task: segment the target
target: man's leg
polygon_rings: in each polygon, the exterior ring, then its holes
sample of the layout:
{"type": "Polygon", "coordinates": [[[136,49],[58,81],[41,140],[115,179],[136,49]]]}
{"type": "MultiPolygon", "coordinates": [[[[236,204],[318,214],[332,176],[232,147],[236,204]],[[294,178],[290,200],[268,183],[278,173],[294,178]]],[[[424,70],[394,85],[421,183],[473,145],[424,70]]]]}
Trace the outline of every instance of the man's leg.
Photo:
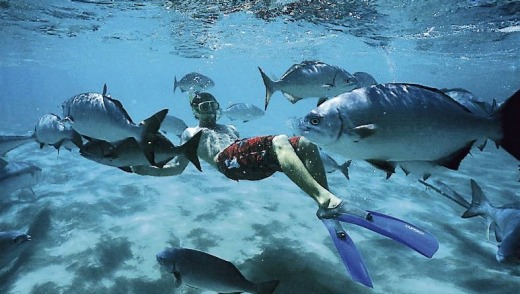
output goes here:
{"type": "Polygon", "coordinates": [[[312,176],[320,185],[328,190],[329,188],[327,180],[326,172],[322,161],[320,156],[320,152],[317,146],[304,137],[300,137],[298,141],[298,147],[295,151],[298,156],[312,176]]]}
{"type": "MultiPolygon", "coordinates": [[[[317,202],[321,208],[333,208],[339,205],[342,200],[330,192],[316,180],[296,153],[285,135],[278,135],[273,138],[272,150],[276,155],[281,167],[282,171],[297,185],[317,202]]],[[[305,157],[304,161],[309,161],[309,165],[314,167],[312,169],[318,180],[327,186],[326,176],[323,169],[321,177],[319,169],[316,167],[316,163],[305,157]]],[[[306,153],[302,150],[302,157],[306,153]]],[[[319,154],[317,154],[318,158],[319,160],[319,154]]]]}

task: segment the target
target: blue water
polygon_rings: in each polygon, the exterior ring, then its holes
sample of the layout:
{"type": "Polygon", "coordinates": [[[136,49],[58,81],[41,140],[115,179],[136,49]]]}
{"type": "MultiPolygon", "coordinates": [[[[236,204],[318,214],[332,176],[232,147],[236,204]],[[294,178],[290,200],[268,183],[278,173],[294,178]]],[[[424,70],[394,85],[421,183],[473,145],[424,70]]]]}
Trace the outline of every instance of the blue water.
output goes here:
{"type": "MultiPolygon", "coordinates": [[[[269,75],[280,77],[291,65],[306,60],[318,60],[345,68],[348,72],[366,71],[380,82],[408,82],[440,88],[462,87],[486,101],[503,101],[520,88],[520,1],[319,1],[268,1],[271,5],[246,1],[222,2],[216,5],[203,1],[0,1],[0,134],[19,134],[31,131],[40,117],[47,113],[61,114],[61,102],[82,92],[100,92],[105,82],[112,97],[119,99],[134,121],[139,121],[164,108],[190,125],[196,125],[184,93],[173,93],[173,79],[195,70],[212,78],[216,85],[211,91],[223,106],[242,101],[263,107],[265,90],[257,66],[269,75]]],[[[40,239],[34,238],[17,267],[6,273],[1,272],[0,290],[6,293],[203,293],[193,289],[175,289],[173,278],[155,263],[155,253],[172,244],[203,250],[231,261],[251,280],[281,279],[277,293],[514,293],[520,285],[519,269],[499,264],[494,258],[497,242],[487,240],[483,219],[460,219],[461,209],[424,188],[401,172],[385,181],[385,175],[362,162],[353,163],[350,182],[338,173],[329,175],[332,191],[357,205],[401,217],[434,233],[440,241],[440,249],[431,261],[364,229],[351,227],[352,236],[366,260],[376,288],[370,290],[350,280],[323,227],[315,216],[315,204],[281,173],[261,182],[231,182],[205,164],[202,175],[190,166],[182,176],[167,178],[139,177],[91,162],[72,152],[28,144],[7,154],[7,160],[27,160],[43,168],[44,177],[34,189],[38,201],[20,204],[14,194],[2,201],[0,224],[6,228],[29,228],[42,210],[49,213],[48,222],[41,225],[40,239]]],[[[469,178],[475,178],[491,201],[500,206],[518,200],[518,163],[502,150],[489,146],[482,152],[475,150],[464,161],[459,172],[446,172],[436,177],[469,198],[469,178]]],[[[301,116],[313,108],[316,102],[313,98],[291,104],[279,93],[275,94],[264,117],[249,123],[236,123],[242,137],[293,132],[287,125],[288,117],[301,116]]]]}

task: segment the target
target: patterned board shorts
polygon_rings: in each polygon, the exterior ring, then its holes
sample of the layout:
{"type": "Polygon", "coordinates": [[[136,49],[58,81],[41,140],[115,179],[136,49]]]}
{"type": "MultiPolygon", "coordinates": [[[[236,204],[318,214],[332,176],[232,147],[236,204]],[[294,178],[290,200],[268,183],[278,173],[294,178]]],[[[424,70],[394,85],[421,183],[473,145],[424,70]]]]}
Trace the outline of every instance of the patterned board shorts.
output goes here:
{"type": "MultiPolygon", "coordinates": [[[[272,142],[274,136],[260,136],[238,140],[223,150],[218,154],[217,161],[219,171],[229,178],[235,180],[260,180],[268,177],[278,171],[282,171],[276,155],[271,152],[272,142]]],[[[298,147],[298,143],[301,137],[298,136],[289,138],[289,142],[295,151],[298,147]]]]}

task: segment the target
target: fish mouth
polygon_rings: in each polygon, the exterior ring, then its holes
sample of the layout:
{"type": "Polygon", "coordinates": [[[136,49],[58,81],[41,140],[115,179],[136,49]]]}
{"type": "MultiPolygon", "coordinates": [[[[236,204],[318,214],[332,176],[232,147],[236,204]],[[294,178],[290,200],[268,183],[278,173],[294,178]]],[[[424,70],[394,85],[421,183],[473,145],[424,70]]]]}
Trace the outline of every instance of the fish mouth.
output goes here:
{"type": "Polygon", "coordinates": [[[304,135],[309,133],[310,129],[304,122],[304,119],[299,117],[291,117],[286,120],[286,125],[288,128],[300,133],[300,134],[304,135]]]}

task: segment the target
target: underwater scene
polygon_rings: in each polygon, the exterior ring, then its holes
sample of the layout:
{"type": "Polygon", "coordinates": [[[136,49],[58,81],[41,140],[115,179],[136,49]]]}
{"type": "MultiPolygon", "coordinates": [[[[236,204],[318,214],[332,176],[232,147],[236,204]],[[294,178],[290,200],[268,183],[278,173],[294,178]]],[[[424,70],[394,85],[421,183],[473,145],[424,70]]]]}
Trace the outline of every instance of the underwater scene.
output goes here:
{"type": "Polygon", "coordinates": [[[450,1],[290,0],[236,1],[0,0],[0,293],[8,293],[452,293],[517,293],[520,283],[520,0],[450,1]]]}

